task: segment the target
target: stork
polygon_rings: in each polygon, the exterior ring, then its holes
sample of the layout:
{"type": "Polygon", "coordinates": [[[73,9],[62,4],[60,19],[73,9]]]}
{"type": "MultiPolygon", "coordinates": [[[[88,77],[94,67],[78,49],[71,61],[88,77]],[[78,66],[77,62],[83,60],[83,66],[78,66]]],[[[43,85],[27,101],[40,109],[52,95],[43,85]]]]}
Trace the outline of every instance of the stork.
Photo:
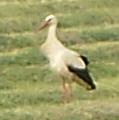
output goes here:
{"type": "Polygon", "coordinates": [[[57,39],[56,33],[56,29],[58,21],[54,15],[50,15],[46,17],[45,21],[38,29],[38,30],[42,30],[44,28],[48,26],[49,27],[48,34],[46,41],[42,44],[41,49],[41,50],[47,58],[49,61],[49,65],[52,71],[53,71],[59,75],[62,81],[63,98],[64,102],[69,102],[71,99],[72,94],[72,90],[71,83],[74,82],[79,84],[83,86],[88,90],[92,90],[96,88],[94,81],[89,73],[87,66],[88,65],[88,61],[86,57],[84,56],[79,55],[78,53],[67,48],[57,39]]]}

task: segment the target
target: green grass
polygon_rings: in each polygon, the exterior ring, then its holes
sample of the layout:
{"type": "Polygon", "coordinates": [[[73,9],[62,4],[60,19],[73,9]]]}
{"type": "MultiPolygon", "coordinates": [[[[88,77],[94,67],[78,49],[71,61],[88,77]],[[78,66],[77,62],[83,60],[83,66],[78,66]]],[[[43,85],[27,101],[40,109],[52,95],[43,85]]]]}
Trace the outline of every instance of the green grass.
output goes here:
{"type": "Polygon", "coordinates": [[[43,0],[0,0],[0,69],[0,120],[119,120],[119,77],[119,66],[118,68],[119,60],[119,17],[118,13],[119,9],[119,0],[63,0],[43,0]],[[39,26],[44,19],[48,14],[55,14],[59,21],[57,35],[64,45],[71,49],[76,51],[80,54],[86,55],[89,59],[90,63],[88,67],[90,71],[93,75],[98,85],[96,90],[92,92],[86,91],[83,87],[73,84],[73,97],[71,103],[67,104],[62,104],[61,87],[61,81],[59,77],[53,73],[48,69],[48,62],[40,51],[40,46],[46,38],[47,30],[37,33],[35,33],[35,29],[39,26]]]}

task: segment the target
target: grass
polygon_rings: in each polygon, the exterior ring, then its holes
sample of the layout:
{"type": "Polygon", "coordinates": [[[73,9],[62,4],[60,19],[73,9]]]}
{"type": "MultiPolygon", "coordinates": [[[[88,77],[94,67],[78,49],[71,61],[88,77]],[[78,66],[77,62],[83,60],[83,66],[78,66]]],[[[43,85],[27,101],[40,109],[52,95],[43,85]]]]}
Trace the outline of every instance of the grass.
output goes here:
{"type": "Polygon", "coordinates": [[[119,70],[118,66],[119,62],[119,18],[118,14],[119,8],[119,0],[79,0],[49,0],[51,1],[45,0],[0,0],[0,61],[0,120],[70,120],[77,120],[81,119],[86,120],[119,120],[119,113],[118,115],[119,107],[119,89],[118,91],[119,85],[119,70]],[[73,84],[73,97],[71,103],[67,104],[62,104],[61,87],[61,82],[59,77],[53,73],[48,69],[48,62],[45,58],[40,51],[40,46],[46,38],[47,30],[35,34],[35,29],[39,26],[46,16],[50,14],[55,14],[59,21],[57,34],[62,43],[69,48],[78,52],[79,53],[87,56],[90,62],[88,67],[90,71],[93,75],[98,85],[96,90],[92,92],[86,91],[83,87],[73,84]]]}

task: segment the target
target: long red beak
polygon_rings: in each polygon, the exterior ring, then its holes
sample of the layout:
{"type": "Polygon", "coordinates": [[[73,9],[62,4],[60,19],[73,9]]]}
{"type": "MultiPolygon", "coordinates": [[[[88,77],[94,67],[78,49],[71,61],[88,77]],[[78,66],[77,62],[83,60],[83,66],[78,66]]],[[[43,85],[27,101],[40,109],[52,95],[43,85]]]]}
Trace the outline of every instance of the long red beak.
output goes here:
{"type": "Polygon", "coordinates": [[[37,30],[41,30],[46,27],[48,26],[48,21],[47,21],[42,24],[41,25],[37,30]]]}

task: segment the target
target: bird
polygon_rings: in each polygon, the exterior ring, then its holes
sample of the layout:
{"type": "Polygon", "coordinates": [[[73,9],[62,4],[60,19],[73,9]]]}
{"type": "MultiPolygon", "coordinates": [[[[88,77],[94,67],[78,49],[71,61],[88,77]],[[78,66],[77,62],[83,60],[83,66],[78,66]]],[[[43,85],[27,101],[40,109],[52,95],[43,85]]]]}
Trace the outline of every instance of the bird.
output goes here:
{"type": "Polygon", "coordinates": [[[50,69],[54,72],[61,78],[62,84],[62,92],[63,102],[67,103],[71,101],[72,95],[72,83],[74,82],[82,86],[88,90],[92,90],[96,89],[96,86],[95,81],[91,75],[89,71],[87,65],[88,67],[89,62],[87,57],[82,55],[81,55],[75,51],[72,50],[67,48],[59,41],[56,35],[56,30],[58,22],[58,21],[55,15],[50,15],[46,17],[45,20],[41,26],[36,29],[39,31],[40,31],[45,28],[48,27],[48,33],[47,37],[45,41],[41,46],[41,50],[48,60],[49,61],[49,65],[50,69]]]}

